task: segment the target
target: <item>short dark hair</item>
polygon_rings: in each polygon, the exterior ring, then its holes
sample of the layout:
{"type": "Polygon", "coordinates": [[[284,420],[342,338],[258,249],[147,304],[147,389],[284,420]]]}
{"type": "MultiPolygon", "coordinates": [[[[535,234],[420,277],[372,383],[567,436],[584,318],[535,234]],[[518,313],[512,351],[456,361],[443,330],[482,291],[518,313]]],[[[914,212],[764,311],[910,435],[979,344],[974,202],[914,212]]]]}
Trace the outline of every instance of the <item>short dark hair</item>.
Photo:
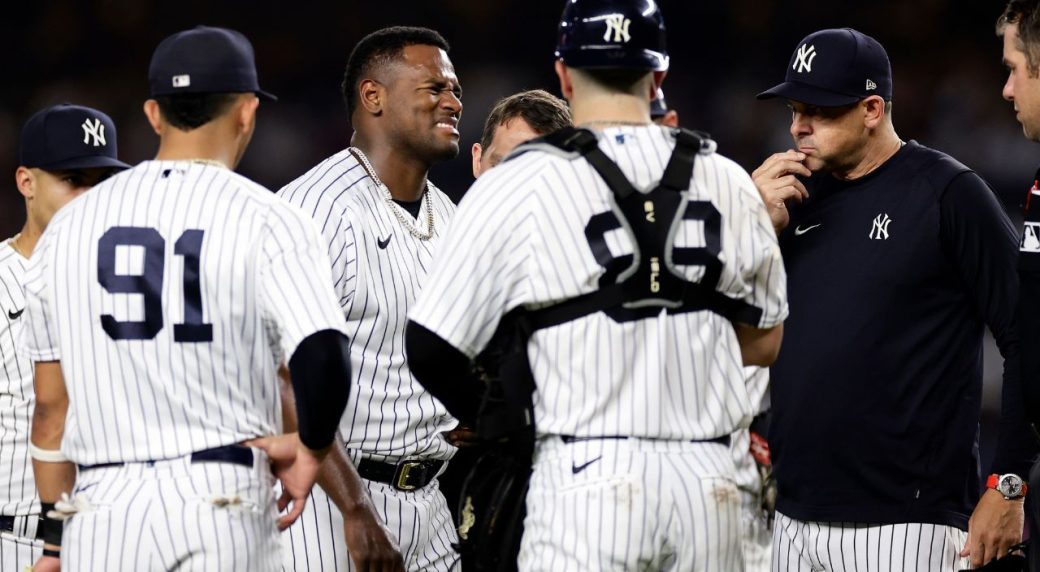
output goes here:
{"type": "Polygon", "coordinates": [[[499,100],[492,109],[485,122],[480,142],[482,149],[487,150],[491,143],[498,127],[515,118],[521,118],[535,131],[540,134],[547,134],[571,125],[572,119],[569,107],[564,101],[543,90],[538,89],[520,92],[499,100]]]}
{"type": "Polygon", "coordinates": [[[1003,36],[1008,26],[1017,23],[1018,29],[1017,47],[1025,54],[1030,77],[1040,75],[1040,0],[1010,0],[998,20],[996,26],[997,36],[1003,36]]]}
{"type": "Polygon", "coordinates": [[[448,42],[439,33],[431,29],[419,27],[395,26],[378,30],[367,35],[354,47],[348,59],[342,85],[343,96],[349,113],[352,115],[357,105],[359,83],[375,68],[386,65],[400,58],[405,47],[413,45],[428,45],[438,47],[446,52],[450,50],[448,42]]]}
{"type": "Polygon", "coordinates": [[[232,105],[239,95],[235,93],[200,93],[196,94],[161,95],[155,97],[163,118],[172,126],[183,131],[190,131],[208,123],[226,112],[232,105]]]}
{"type": "Polygon", "coordinates": [[[645,70],[622,68],[579,68],[578,72],[589,78],[596,84],[610,91],[626,93],[631,93],[637,84],[652,72],[645,70]]]}

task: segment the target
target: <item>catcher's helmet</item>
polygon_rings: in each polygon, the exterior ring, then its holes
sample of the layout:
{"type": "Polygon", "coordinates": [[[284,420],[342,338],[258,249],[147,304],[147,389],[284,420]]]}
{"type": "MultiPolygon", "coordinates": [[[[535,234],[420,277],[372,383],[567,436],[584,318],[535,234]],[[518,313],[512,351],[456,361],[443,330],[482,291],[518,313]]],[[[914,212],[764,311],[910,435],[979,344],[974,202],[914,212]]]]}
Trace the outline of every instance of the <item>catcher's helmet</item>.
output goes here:
{"type": "Polygon", "coordinates": [[[557,46],[555,54],[570,68],[617,68],[640,69],[651,71],[664,71],[668,69],[669,59],[666,49],[664,20],[655,0],[567,0],[559,25],[557,46]]]}

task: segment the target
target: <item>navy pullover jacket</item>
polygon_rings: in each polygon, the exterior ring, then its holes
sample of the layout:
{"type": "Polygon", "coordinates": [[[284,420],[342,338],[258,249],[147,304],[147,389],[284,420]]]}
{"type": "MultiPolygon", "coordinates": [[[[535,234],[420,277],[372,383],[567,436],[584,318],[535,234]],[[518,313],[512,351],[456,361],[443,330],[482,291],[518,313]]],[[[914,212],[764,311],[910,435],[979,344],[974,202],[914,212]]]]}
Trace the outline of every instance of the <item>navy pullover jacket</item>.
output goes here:
{"type": "Polygon", "coordinates": [[[779,236],[788,274],[790,312],[780,355],[772,370],[772,419],[769,436],[779,488],[778,511],[798,520],[881,524],[915,522],[949,525],[964,529],[980,493],[978,433],[982,385],[982,350],[984,327],[989,326],[1005,359],[1001,443],[993,470],[1025,474],[1033,444],[1023,415],[1018,340],[1015,326],[1017,234],[985,181],[951,157],[911,141],[872,173],[852,181],[840,181],[829,174],[817,173],[807,183],[809,199],[791,209],[791,223],[779,236]]]}

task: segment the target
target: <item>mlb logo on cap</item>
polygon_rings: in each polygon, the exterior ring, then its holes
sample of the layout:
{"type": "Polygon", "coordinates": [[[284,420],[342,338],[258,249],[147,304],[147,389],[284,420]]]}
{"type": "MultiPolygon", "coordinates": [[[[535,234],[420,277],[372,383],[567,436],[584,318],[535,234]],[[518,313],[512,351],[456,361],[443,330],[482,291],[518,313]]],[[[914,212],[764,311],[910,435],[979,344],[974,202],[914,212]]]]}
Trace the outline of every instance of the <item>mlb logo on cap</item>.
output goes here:
{"type": "Polygon", "coordinates": [[[177,75],[172,78],[172,83],[173,87],[178,88],[189,87],[191,84],[191,80],[190,75],[184,74],[180,75],[177,75]]]}

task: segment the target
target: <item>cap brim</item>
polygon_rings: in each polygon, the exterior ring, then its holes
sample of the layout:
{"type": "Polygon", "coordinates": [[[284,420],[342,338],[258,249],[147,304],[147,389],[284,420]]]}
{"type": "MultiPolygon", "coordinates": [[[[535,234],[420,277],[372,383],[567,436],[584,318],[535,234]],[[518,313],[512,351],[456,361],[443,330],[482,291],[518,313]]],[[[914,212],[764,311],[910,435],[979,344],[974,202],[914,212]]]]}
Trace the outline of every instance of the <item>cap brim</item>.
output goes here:
{"type": "Polygon", "coordinates": [[[860,96],[839,93],[803,83],[791,82],[784,82],[770,89],[758,94],[755,98],[762,100],[777,98],[781,98],[821,107],[838,107],[850,105],[861,100],[860,96]]]}
{"type": "Polygon", "coordinates": [[[98,168],[113,168],[122,170],[131,168],[131,166],[116,159],[104,156],[85,156],[81,157],[72,158],[44,165],[37,166],[38,168],[49,171],[98,168]]]}
{"type": "Polygon", "coordinates": [[[196,89],[188,88],[175,90],[171,88],[155,89],[150,89],[150,97],[154,98],[163,96],[192,95],[224,93],[255,93],[261,100],[270,101],[278,101],[278,97],[271,93],[258,88],[254,90],[246,89],[230,89],[226,90],[212,89],[196,89]]]}

